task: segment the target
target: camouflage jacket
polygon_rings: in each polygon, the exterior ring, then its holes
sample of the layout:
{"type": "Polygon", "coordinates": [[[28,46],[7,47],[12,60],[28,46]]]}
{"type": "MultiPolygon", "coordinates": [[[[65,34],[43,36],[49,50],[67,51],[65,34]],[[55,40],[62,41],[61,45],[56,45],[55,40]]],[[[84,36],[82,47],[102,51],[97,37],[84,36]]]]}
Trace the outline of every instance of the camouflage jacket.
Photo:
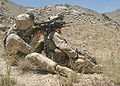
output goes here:
{"type": "Polygon", "coordinates": [[[48,53],[47,53],[49,58],[55,61],[57,61],[55,62],[62,64],[60,63],[64,64],[65,60],[68,60],[70,58],[75,58],[77,55],[76,51],[69,45],[68,44],[64,38],[58,33],[54,31],[50,33],[47,38],[46,43],[48,49],[48,53]]]}
{"type": "MultiPolygon", "coordinates": [[[[6,40],[9,35],[11,34],[15,34],[19,36],[19,37],[25,41],[25,43],[26,43],[32,47],[34,51],[35,46],[38,42],[40,40],[44,38],[40,35],[39,38],[37,35],[36,37],[36,33],[33,37],[33,35],[29,35],[23,30],[16,29],[16,25],[13,25],[6,33],[4,40],[4,46],[6,44],[6,40]]],[[[39,34],[38,33],[38,35],[39,35],[39,34]]]]}
{"type": "Polygon", "coordinates": [[[11,34],[16,34],[20,37],[27,43],[29,44],[32,38],[31,36],[28,36],[26,32],[22,30],[16,29],[16,26],[14,24],[8,31],[7,33],[6,31],[6,37],[4,38],[6,38],[11,34]]]}

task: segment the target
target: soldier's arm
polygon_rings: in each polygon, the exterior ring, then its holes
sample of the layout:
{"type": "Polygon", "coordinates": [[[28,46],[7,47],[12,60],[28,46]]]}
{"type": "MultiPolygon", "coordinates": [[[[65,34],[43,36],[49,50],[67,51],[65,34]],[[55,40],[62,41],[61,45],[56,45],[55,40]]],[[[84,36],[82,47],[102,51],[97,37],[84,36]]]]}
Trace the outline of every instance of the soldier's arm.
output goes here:
{"type": "Polygon", "coordinates": [[[53,36],[53,40],[56,46],[68,55],[69,57],[76,58],[78,54],[76,53],[75,49],[74,49],[69,45],[68,44],[64,38],[62,37],[61,36],[61,35],[56,32],[55,32],[53,36]]]}

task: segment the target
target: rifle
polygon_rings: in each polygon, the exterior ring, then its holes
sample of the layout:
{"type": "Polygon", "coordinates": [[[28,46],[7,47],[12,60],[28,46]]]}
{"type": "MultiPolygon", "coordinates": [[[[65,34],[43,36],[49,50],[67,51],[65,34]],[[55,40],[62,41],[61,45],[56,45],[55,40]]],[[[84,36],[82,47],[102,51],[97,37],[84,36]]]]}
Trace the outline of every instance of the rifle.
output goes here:
{"type": "Polygon", "coordinates": [[[96,59],[87,54],[86,52],[78,50],[77,48],[76,51],[79,55],[81,55],[85,56],[87,61],[91,63],[93,65],[97,65],[97,63],[96,59]]]}
{"type": "Polygon", "coordinates": [[[33,35],[36,33],[34,32],[40,31],[44,31],[43,36],[44,34],[44,42],[43,40],[44,47],[44,51],[46,54],[47,55],[48,55],[48,51],[49,51],[47,47],[46,41],[49,34],[52,30],[53,29],[61,28],[65,26],[63,25],[67,24],[61,20],[63,20],[63,16],[59,15],[60,16],[55,16],[55,17],[51,19],[49,17],[49,21],[45,22],[44,21],[41,23],[36,23],[33,25],[38,27],[32,29],[29,33],[26,34],[29,35],[33,35]]]}
{"type": "Polygon", "coordinates": [[[46,22],[42,21],[41,23],[34,23],[34,26],[37,28],[33,28],[29,33],[26,34],[30,35],[34,35],[36,33],[34,32],[41,31],[45,31],[43,32],[49,31],[56,28],[60,28],[64,27],[65,24],[68,24],[62,21],[63,20],[63,16],[61,15],[58,16],[55,16],[55,17],[51,19],[52,18],[47,18],[50,19],[46,22]]]}

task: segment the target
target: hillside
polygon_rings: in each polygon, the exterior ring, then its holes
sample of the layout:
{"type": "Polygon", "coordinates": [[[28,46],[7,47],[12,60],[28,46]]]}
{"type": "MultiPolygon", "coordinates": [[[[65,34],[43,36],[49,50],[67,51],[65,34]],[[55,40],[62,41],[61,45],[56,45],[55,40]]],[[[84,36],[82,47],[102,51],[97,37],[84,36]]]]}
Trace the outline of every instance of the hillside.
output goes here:
{"type": "Polygon", "coordinates": [[[14,17],[20,14],[25,10],[23,9],[25,9],[29,8],[27,7],[17,5],[14,3],[10,1],[6,0],[0,0],[0,24],[12,24],[15,22],[13,20],[16,18],[14,17]]]}
{"type": "Polygon", "coordinates": [[[32,12],[36,17],[36,20],[40,21],[45,20],[47,20],[47,17],[59,14],[63,14],[65,17],[65,21],[73,22],[76,21],[80,21],[89,22],[94,24],[98,24],[98,23],[106,26],[115,28],[119,29],[120,28],[118,23],[115,21],[114,21],[105,15],[103,14],[101,14],[89,9],[76,6],[71,6],[67,4],[59,4],[57,5],[47,6],[40,8],[36,8],[32,9],[31,13],[32,12]]]}
{"type": "MultiPolygon", "coordinates": [[[[74,48],[78,48],[79,49],[84,50],[97,59],[99,63],[103,65],[104,69],[102,74],[80,74],[82,75],[78,77],[80,78],[75,77],[71,79],[68,79],[57,74],[46,73],[42,72],[38,72],[34,71],[30,72],[23,72],[19,70],[21,67],[22,66],[16,67],[11,67],[11,77],[16,83],[16,85],[15,86],[51,86],[119,86],[120,78],[119,76],[120,72],[119,73],[120,68],[119,65],[120,65],[119,61],[120,51],[120,47],[119,49],[120,43],[119,39],[120,37],[120,32],[119,32],[113,28],[109,28],[105,26],[97,24],[93,24],[85,22],[73,22],[75,23],[71,23],[69,27],[66,27],[62,28],[63,35],[67,40],[69,43],[70,44],[74,46],[74,48]],[[76,80],[78,81],[75,81],[76,80]]],[[[1,56],[0,66],[0,70],[1,70],[0,74],[4,74],[6,73],[5,70],[6,65],[4,59],[3,61],[3,56],[1,56]]],[[[1,51],[2,49],[0,56],[3,52],[3,46],[1,46],[1,51]]],[[[21,62],[20,64],[22,64],[21,62]]]]}
{"type": "Polygon", "coordinates": [[[56,15],[60,13],[64,15],[64,19],[68,24],[68,26],[62,28],[63,35],[62,33],[62,35],[68,42],[70,44],[75,48],[86,51],[86,52],[97,59],[99,63],[103,65],[103,70],[101,74],[80,74],[80,76],[76,76],[69,78],[64,77],[59,75],[60,74],[54,74],[48,73],[41,71],[23,71],[20,69],[24,66],[23,61],[21,61],[20,66],[8,66],[6,62],[5,57],[3,45],[4,31],[0,31],[0,86],[120,86],[120,61],[119,63],[120,55],[120,37],[119,24],[114,20],[113,20],[107,16],[106,15],[108,14],[101,14],[89,9],[76,6],[72,6],[67,4],[63,4],[47,6],[39,8],[31,8],[17,5],[14,3],[7,0],[0,0],[0,24],[10,25],[11,26],[14,22],[16,14],[17,15],[23,12],[28,12],[28,11],[34,14],[35,16],[35,21],[37,22],[46,21],[48,17],[56,15]],[[13,83],[12,85],[8,85],[8,83],[13,83]]]}
{"type": "Polygon", "coordinates": [[[105,13],[105,14],[115,21],[117,21],[120,25],[120,9],[118,9],[116,10],[111,12],[105,13]]]}
{"type": "Polygon", "coordinates": [[[97,23],[102,24],[106,26],[115,28],[119,29],[119,24],[115,21],[106,16],[106,15],[98,13],[94,11],[89,9],[76,6],[71,6],[67,4],[62,4],[47,6],[39,8],[33,8],[21,6],[17,5],[14,3],[10,1],[6,0],[1,0],[0,3],[0,25],[1,23],[4,24],[13,24],[16,16],[19,14],[23,13],[24,12],[28,12],[28,11],[33,13],[36,17],[36,20],[40,22],[40,21],[44,20],[46,21],[49,16],[51,16],[61,13],[65,15],[63,16],[67,17],[65,19],[65,21],[81,21],[90,22],[95,24],[97,23]]]}

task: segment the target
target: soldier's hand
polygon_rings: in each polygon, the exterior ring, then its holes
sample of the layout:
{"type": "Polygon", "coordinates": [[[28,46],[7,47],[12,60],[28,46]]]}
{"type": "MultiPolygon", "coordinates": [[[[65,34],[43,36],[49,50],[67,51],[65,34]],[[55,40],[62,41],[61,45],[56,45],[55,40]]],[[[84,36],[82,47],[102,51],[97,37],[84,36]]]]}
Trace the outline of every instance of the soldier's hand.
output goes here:
{"type": "Polygon", "coordinates": [[[86,57],[82,55],[78,55],[78,58],[82,59],[86,59],[86,57]]]}
{"type": "Polygon", "coordinates": [[[43,32],[39,31],[36,31],[34,37],[36,40],[39,40],[41,36],[42,34],[43,36],[43,32]]]}
{"type": "Polygon", "coordinates": [[[35,29],[33,28],[38,28],[38,26],[34,26],[34,25],[30,28],[35,29]]]}

